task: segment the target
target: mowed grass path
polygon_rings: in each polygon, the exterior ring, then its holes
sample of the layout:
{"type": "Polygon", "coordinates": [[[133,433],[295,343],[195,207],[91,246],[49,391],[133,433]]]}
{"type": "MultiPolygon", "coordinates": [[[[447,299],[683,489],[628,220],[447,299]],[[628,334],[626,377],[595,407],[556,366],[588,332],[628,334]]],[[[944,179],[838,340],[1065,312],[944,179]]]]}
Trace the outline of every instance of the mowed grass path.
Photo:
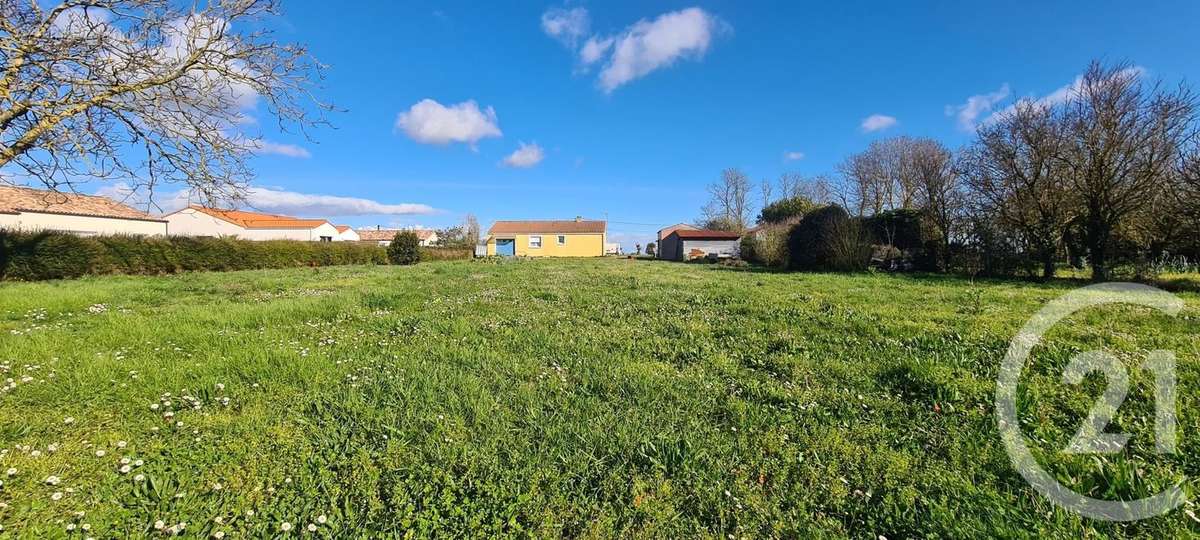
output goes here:
{"type": "MultiPolygon", "coordinates": [[[[227,537],[737,537],[1164,537],[1200,534],[1191,503],[1162,517],[1125,525],[1091,521],[1058,509],[1025,484],[1002,449],[993,415],[994,379],[1010,338],[1031,314],[1072,286],[889,275],[771,274],[697,265],[621,260],[427,263],[412,267],[354,267],[89,279],[0,286],[0,379],[13,379],[0,394],[0,537],[227,537]]],[[[1025,374],[1021,412],[1024,429],[1048,470],[1073,487],[1094,497],[1134,499],[1177,483],[1192,493],[1200,476],[1197,296],[1184,294],[1188,307],[1176,318],[1130,307],[1089,310],[1056,329],[1025,374]],[[1069,458],[1060,453],[1105,385],[1097,376],[1079,388],[1061,384],[1061,368],[1078,352],[1103,346],[1121,354],[1134,374],[1130,396],[1111,428],[1135,434],[1126,454],[1069,458]],[[1154,454],[1152,377],[1135,369],[1148,350],[1174,349],[1179,361],[1179,452],[1154,454]]]]}

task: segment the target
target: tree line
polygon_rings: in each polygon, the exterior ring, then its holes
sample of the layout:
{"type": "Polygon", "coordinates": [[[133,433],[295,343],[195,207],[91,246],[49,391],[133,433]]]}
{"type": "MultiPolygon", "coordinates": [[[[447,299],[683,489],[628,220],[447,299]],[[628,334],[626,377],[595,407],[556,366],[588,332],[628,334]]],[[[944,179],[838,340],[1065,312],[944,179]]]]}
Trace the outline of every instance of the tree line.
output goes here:
{"type": "MultiPolygon", "coordinates": [[[[786,173],[776,183],[762,182],[759,187],[760,210],[746,244],[748,255],[772,265],[798,267],[812,254],[776,253],[793,249],[816,249],[810,244],[796,244],[800,226],[824,228],[814,237],[826,243],[840,243],[851,268],[875,264],[891,267],[991,275],[1038,275],[1049,280],[1063,265],[1090,269],[1094,281],[1109,280],[1115,271],[1143,276],[1158,261],[1173,257],[1200,258],[1200,154],[1196,97],[1189,85],[1150,81],[1142,70],[1125,63],[1107,65],[1094,61],[1062,99],[1021,99],[980,123],[971,142],[954,151],[935,139],[900,136],[879,140],[841,162],[836,174],[806,178],[786,173]],[[821,220],[805,218],[828,207],[821,220]],[[846,219],[829,217],[840,211],[846,219]]],[[[747,176],[730,168],[708,188],[712,199],[702,210],[702,226],[742,232],[750,227],[754,190],[747,176]]]]}

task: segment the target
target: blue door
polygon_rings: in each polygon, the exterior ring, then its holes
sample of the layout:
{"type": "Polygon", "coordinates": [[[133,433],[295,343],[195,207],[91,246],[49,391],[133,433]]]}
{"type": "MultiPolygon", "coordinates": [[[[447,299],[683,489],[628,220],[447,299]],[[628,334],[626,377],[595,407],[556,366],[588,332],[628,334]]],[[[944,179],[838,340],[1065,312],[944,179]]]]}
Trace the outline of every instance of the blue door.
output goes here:
{"type": "Polygon", "coordinates": [[[503,256],[515,256],[515,239],[496,239],[496,254],[503,256]]]}

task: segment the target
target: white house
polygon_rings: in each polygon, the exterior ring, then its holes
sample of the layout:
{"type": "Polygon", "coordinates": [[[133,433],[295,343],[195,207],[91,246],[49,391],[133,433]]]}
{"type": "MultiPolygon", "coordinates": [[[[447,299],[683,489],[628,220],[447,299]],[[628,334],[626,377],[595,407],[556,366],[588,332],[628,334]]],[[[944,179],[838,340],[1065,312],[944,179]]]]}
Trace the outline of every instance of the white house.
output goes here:
{"type": "Polygon", "coordinates": [[[167,222],[105,197],[64,193],[20,187],[0,186],[0,229],[58,231],[87,236],[123,234],[143,236],[166,235],[168,231],[167,222]]]}
{"type": "MultiPolygon", "coordinates": [[[[355,231],[361,241],[366,241],[375,242],[381,246],[388,246],[396,234],[408,229],[385,229],[376,227],[376,229],[359,229],[355,231]]],[[[420,246],[434,246],[438,244],[439,237],[436,231],[428,229],[411,229],[410,231],[417,235],[420,246]]]]}
{"type": "Polygon", "coordinates": [[[339,240],[344,241],[360,241],[361,239],[358,233],[348,225],[334,225],[339,234],[339,240]]]}
{"type": "Polygon", "coordinates": [[[191,205],[163,217],[167,220],[170,234],[187,236],[232,237],[249,240],[342,241],[342,236],[334,225],[323,219],[305,219],[279,215],[233,210],[221,210],[195,205],[191,205]]]}

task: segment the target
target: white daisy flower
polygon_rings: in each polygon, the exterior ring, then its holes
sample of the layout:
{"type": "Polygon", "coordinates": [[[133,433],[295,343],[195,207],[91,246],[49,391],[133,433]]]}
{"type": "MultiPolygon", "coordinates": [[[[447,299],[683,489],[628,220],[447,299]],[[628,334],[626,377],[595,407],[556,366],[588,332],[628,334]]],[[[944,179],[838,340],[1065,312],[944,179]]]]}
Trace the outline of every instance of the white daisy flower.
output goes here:
{"type": "Polygon", "coordinates": [[[165,522],[161,520],[159,520],[154,523],[153,527],[157,530],[161,530],[165,528],[165,522]]]}
{"type": "Polygon", "coordinates": [[[327,521],[327,516],[323,514],[317,517],[317,522],[321,524],[325,524],[327,521]]]}
{"type": "Polygon", "coordinates": [[[97,450],[95,453],[96,457],[102,457],[106,455],[106,451],[104,450],[97,450]]]}
{"type": "Polygon", "coordinates": [[[63,492],[54,492],[51,496],[51,500],[56,501],[61,500],[63,496],[63,492]]]}
{"type": "Polygon", "coordinates": [[[309,532],[313,532],[317,531],[317,527],[315,524],[311,523],[306,527],[309,532]]]}
{"type": "Polygon", "coordinates": [[[288,522],[282,522],[280,525],[280,530],[286,532],[291,530],[292,529],[292,525],[288,522]]]}
{"type": "Polygon", "coordinates": [[[138,474],[133,477],[134,482],[141,482],[145,480],[145,476],[142,474],[138,474]]]}
{"type": "Polygon", "coordinates": [[[58,485],[62,480],[57,476],[53,476],[48,476],[45,480],[46,485],[58,485]]]}

